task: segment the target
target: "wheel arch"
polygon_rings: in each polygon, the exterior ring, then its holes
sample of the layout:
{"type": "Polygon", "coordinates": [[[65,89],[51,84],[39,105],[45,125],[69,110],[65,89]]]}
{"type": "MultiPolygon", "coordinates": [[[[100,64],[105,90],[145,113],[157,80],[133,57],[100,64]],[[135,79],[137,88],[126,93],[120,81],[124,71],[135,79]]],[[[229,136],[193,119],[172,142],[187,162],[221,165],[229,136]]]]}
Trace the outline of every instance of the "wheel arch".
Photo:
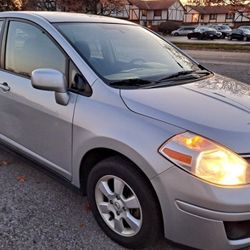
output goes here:
{"type": "Polygon", "coordinates": [[[87,187],[87,180],[90,172],[93,167],[99,162],[105,159],[109,158],[113,156],[118,156],[125,159],[133,164],[137,172],[141,173],[140,174],[144,179],[147,184],[151,189],[155,197],[156,202],[159,209],[162,223],[161,228],[162,226],[162,233],[164,232],[163,223],[163,212],[160,200],[155,188],[148,177],[143,171],[140,167],[138,167],[136,163],[123,154],[113,149],[105,148],[94,148],[90,150],[82,157],[81,164],[79,169],[80,187],[80,188],[83,194],[86,195],[87,187]]]}
{"type": "Polygon", "coordinates": [[[154,189],[150,181],[151,175],[152,174],[147,173],[146,174],[142,168],[137,165],[140,165],[129,157],[122,153],[117,150],[111,148],[105,147],[97,147],[89,150],[82,157],[79,169],[79,175],[80,187],[84,194],[86,193],[86,181],[91,170],[97,163],[105,159],[109,158],[113,156],[119,156],[124,159],[131,162],[134,166],[137,171],[144,177],[147,182],[151,185],[152,189],[154,189]]]}

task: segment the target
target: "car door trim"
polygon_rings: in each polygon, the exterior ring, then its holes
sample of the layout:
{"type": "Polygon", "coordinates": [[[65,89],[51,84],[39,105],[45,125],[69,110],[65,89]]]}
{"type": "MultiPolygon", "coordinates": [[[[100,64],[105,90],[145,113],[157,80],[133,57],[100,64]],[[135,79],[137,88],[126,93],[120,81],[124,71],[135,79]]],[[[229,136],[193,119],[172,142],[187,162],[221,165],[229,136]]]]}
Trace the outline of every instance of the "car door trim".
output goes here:
{"type": "Polygon", "coordinates": [[[43,165],[44,166],[46,166],[53,171],[54,171],[61,175],[67,179],[71,179],[72,178],[72,174],[64,169],[46,159],[30,150],[22,145],[16,142],[1,134],[0,135],[0,141],[1,141],[8,146],[16,151],[21,153],[25,155],[26,157],[43,165]]]}
{"type": "Polygon", "coordinates": [[[3,42],[6,26],[6,18],[1,18],[0,21],[3,21],[3,24],[1,28],[0,35],[0,70],[3,66],[3,62],[4,63],[3,61],[4,51],[3,45],[4,41],[3,42]]]}

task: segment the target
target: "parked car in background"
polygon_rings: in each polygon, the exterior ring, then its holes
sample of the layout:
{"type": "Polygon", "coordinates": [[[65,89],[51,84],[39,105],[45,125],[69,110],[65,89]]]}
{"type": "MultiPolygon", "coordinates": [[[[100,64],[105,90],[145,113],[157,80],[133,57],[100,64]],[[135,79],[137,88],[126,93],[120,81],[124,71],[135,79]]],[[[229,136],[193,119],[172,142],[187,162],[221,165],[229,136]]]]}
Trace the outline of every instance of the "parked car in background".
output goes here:
{"type": "Polygon", "coordinates": [[[250,30],[250,26],[240,26],[239,29],[246,29],[250,30]]]}
{"type": "MultiPolygon", "coordinates": [[[[215,74],[201,65],[160,36],[134,23],[119,19],[90,15],[55,12],[0,12],[0,49],[1,53],[0,60],[0,139],[5,145],[14,149],[56,173],[87,195],[91,210],[101,228],[110,238],[129,249],[137,249],[156,244],[163,235],[172,241],[187,245],[193,249],[222,250],[241,248],[250,245],[250,166],[249,85],[215,74]]],[[[217,34],[212,30],[204,29],[203,36],[211,38],[217,34]]],[[[70,217],[73,204],[67,204],[70,217]]],[[[80,234],[82,230],[72,230],[72,234],[80,234]]],[[[1,209],[1,219],[7,212],[1,209]]],[[[79,241],[76,248],[84,248],[79,241]]],[[[1,175],[2,187],[6,180],[1,175]]],[[[36,209],[30,208],[34,216],[36,209]]],[[[50,225],[57,231],[57,225],[50,225]]],[[[80,225],[67,225],[73,228],[80,225]]],[[[46,203],[46,199],[39,201],[46,203]]]]}
{"type": "Polygon", "coordinates": [[[219,32],[223,34],[219,37],[223,39],[224,38],[229,36],[232,31],[232,29],[227,25],[211,25],[208,27],[210,27],[215,29],[219,32]]]}
{"type": "Polygon", "coordinates": [[[195,29],[195,30],[191,32],[187,35],[188,39],[194,38],[202,40],[203,39],[209,39],[214,40],[212,39],[220,38],[222,34],[222,33],[217,31],[213,28],[208,27],[204,26],[200,26],[196,28],[195,29]]]}
{"type": "Polygon", "coordinates": [[[180,27],[179,29],[175,30],[171,33],[171,35],[176,36],[185,36],[189,33],[193,31],[195,28],[196,27],[180,27]]]}
{"type": "Polygon", "coordinates": [[[233,40],[234,39],[242,41],[246,41],[250,40],[250,31],[249,29],[245,29],[239,28],[238,29],[234,29],[228,37],[229,40],[233,40]]]}

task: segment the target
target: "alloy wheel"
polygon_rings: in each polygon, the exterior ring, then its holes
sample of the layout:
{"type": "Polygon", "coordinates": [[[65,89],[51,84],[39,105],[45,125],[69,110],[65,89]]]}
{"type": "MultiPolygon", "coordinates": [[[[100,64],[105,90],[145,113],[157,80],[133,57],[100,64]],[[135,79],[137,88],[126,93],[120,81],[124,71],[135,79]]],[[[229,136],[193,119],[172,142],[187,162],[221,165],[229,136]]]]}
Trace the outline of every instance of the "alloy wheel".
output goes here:
{"type": "Polygon", "coordinates": [[[142,211],[140,203],[138,198],[135,193],[132,189],[125,181],[118,177],[113,175],[106,175],[101,178],[97,183],[95,189],[95,199],[98,210],[101,216],[105,222],[113,231],[122,236],[129,237],[136,235],[140,231],[142,224],[142,211]]]}

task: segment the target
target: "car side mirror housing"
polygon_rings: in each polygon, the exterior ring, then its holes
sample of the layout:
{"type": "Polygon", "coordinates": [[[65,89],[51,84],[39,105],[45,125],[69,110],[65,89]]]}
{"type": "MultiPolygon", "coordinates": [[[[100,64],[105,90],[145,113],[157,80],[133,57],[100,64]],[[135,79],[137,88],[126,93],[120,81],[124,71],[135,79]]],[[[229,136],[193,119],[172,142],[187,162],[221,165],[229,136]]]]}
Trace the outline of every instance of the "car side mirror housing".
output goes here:
{"type": "Polygon", "coordinates": [[[40,90],[53,91],[55,92],[55,98],[57,103],[63,105],[67,105],[69,101],[69,94],[67,90],[67,83],[64,74],[57,70],[51,69],[37,69],[32,72],[31,77],[31,82],[33,87],[40,90]]]}

